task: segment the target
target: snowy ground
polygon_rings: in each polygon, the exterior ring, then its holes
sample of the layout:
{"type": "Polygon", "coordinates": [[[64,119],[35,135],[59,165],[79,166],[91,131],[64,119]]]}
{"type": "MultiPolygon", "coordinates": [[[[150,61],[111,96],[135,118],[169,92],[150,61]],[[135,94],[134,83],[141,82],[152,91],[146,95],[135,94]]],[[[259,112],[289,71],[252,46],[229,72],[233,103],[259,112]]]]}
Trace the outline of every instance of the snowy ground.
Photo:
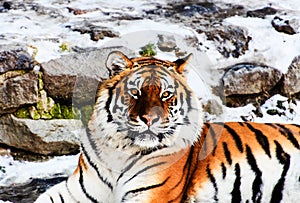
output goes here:
{"type": "MultiPolygon", "coordinates": [[[[197,34],[189,28],[164,22],[155,22],[150,20],[130,21],[125,21],[118,25],[110,21],[103,21],[103,25],[112,27],[128,40],[122,41],[107,39],[97,42],[91,41],[88,35],[82,35],[77,32],[68,31],[64,26],[84,19],[95,19],[108,18],[105,16],[100,16],[97,11],[77,16],[75,16],[68,12],[64,5],[58,3],[54,0],[41,0],[36,2],[55,9],[59,8],[64,18],[50,19],[42,15],[37,16],[33,11],[13,10],[0,14],[0,45],[8,42],[23,43],[39,48],[36,58],[39,62],[44,62],[54,58],[60,57],[63,53],[59,51],[59,45],[64,42],[70,44],[70,46],[91,47],[100,47],[110,43],[121,43],[132,46],[130,39],[134,39],[137,48],[148,43],[151,36],[140,39],[133,38],[138,33],[145,33],[151,30],[158,30],[170,33],[176,33],[178,37],[195,36],[206,46],[211,48],[203,54],[191,49],[192,50],[188,50],[196,55],[197,60],[193,62],[195,67],[200,57],[203,68],[217,68],[219,63],[224,67],[243,61],[252,61],[256,59],[264,57],[267,63],[285,73],[293,58],[300,54],[300,34],[292,35],[287,35],[277,32],[271,27],[270,22],[271,16],[264,19],[233,17],[226,19],[224,23],[248,27],[249,32],[253,39],[246,54],[238,59],[230,58],[225,59],[217,52],[213,45],[201,34],[197,34]],[[1,34],[5,34],[5,38],[1,37],[1,34]]],[[[8,186],[17,183],[23,183],[27,181],[31,178],[43,178],[71,174],[77,163],[77,156],[73,156],[57,157],[49,161],[36,163],[34,162],[16,161],[8,156],[0,156],[0,186],[8,186]]],[[[256,109],[253,105],[237,108],[231,108],[223,107],[224,112],[222,116],[213,119],[224,121],[242,121],[241,116],[243,116],[250,120],[258,122],[283,122],[296,123],[300,124],[300,104],[296,105],[288,102],[287,99],[279,95],[275,95],[264,104],[261,109],[264,116],[261,118],[256,117],[252,111],[256,109]],[[278,115],[272,116],[266,113],[270,109],[280,112],[281,116],[278,115]],[[283,102],[286,110],[277,107],[278,100],[283,102]]],[[[164,3],[161,1],[134,1],[126,0],[121,3],[117,0],[105,1],[94,0],[88,1],[82,0],[72,1],[69,7],[78,7],[82,9],[98,9],[100,4],[102,10],[114,10],[117,16],[119,12],[128,12],[132,14],[141,12],[143,8],[152,8],[155,2],[164,3]],[[133,11],[130,7],[134,7],[133,11]]],[[[300,0],[288,0],[290,1],[278,0],[257,1],[249,0],[242,1],[232,0],[220,0],[217,2],[236,3],[241,4],[252,9],[261,8],[265,6],[272,5],[276,8],[286,9],[288,16],[300,20],[300,0]]],[[[200,91],[198,87],[206,84],[199,84],[199,81],[203,81],[204,75],[192,67],[192,71],[190,75],[189,82],[198,95],[203,98],[210,97],[210,90],[200,91]]],[[[159,54],[158,57],[173,59],[175,56],[159,54]]],[[[0,203],[1,203],[1,191],[0,193],[0,203]]],[[[30,47],[28,51],[32,51],[30,47]]]]}

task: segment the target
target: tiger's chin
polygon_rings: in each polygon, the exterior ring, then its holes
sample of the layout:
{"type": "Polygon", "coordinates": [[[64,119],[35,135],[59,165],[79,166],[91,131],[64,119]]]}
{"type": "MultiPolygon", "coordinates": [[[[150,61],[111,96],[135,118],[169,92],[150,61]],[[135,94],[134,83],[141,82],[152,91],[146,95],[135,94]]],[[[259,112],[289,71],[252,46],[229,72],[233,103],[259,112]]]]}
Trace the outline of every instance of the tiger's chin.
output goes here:
{"type": "Polygon", "coordinates": [[[142,149],[154,149],[161,148],[165,146],[166,146],[163,141],[165,141],[162,139],[166,139],[164,134],[161,133],[157,134],[156,134],[149,130],[146,131],[142,133],[131,131],[128,132],[128,138],[132,140],[133,144],[141,148],[142,149]]]}

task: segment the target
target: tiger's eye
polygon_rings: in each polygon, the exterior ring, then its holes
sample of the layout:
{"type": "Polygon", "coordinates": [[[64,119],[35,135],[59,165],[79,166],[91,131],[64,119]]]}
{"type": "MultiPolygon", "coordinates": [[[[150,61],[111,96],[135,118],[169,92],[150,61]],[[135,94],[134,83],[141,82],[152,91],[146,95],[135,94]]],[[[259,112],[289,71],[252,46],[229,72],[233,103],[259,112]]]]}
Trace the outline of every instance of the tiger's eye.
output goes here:
{"type": "Polygon", "coordinates": [[[138,96],[139,94],[138,90],[137,89],[134,89],[130,90],[130,93],[134,96],[138,96]]]}
{"type": "Polygon", "coordinates": [[[161,97],[164,98],[168,98],[171,94],[171,92],[167,91],[166,91],[162,93],[161,97]]]}

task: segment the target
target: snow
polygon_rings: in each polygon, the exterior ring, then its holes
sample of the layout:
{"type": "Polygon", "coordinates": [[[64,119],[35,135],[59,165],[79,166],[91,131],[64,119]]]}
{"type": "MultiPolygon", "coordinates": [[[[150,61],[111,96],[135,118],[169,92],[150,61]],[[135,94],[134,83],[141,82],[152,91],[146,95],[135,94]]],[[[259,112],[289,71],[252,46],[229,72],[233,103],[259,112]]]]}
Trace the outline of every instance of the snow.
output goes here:
{"type": "Polygon", "coordinates": [[[260,107],[263,117],[257,117],[254,112],[257,109],[251,103],[243,107],[239,107],[235,108],[224,107],[224,114],[221,120],[216,119],[216,121],[222,121],[231,122],[238,121],[243,122],[241,116],[245,117],[249,121],[264,123],[293,123],[300,124],[300,102],[296,100],[296,104],[288,101],[288,98],[280,95],[275,95],[269,99],[260,107]],[[273,110],[279,113],[275,115],[271,115],[266,112],[269,110],[273,110]],[[279,108],[278,105],[278,101],[282,103],[283,107],[279,108]]]}
{"type": "Polygon", "coordinates": [[[255,61],[256,58],[265,59],[264,63],[285,73],[287,72],[288,67],[291,63],[295,56],[295,55],[291,53],[300,53],[300,39],[299,34],[295,35],[289,35],[282,33],[277,32],[276,30],[272,28],[271,22],[272,18],[269,17],[265,19],[255,18],[244,18],[236,16],[234,17],[228,18],[225,20],[225,24],[227,23],[231,25],[243,26],[247,28],[250,36],[253,38],[249,46],[249,57],[247,54],[238,60],[250,60],[255,61]]]}
{"type": "MultiPolygon", "coordinates": [[[[121,13],[140,14],[144,8],[154,8],[157,3],[166,5],[167,1],[144,0],[138,1],[126,0],[122,1],[116,0],[105,1],[93,0],[88,1],[84,0],[70,1],[67,7],[94,10],[85,14],[76,16],[69,13],[65,5],[56,0],[36,0],[35,2],[50,8],[57,9],[64,16],[50,19],[45,15],[38,15],[34,12],[29,10],[11,10],[6,13],[0,13],[0,45],[8,42],[27,44],[29,52],[33,53],[33,47],[38,49],[36,60],[40,62],[45,62],[57,58],[66,53],[60,51],[59,46],[63,43],[67,43],[71,46],[88,47],[96,47],[114,45],[129,45],[136,51],[145,44],[155,40],[154,33],[161,32],[171,35],[175,35],[178,46],[189,53],[193,53],[194,57],[191,62],[191,70],[188,76],[189,83],[198,96],[204,101],[212,97],[209,85],[204,82],[210,70],[220,68],[221,63],[223,68],[240,62],[252,62],[265,60],[265,63],[285,73],[293,58],[300,54],[300,34],[288,35],[275,31],[270,24],[274,16],[268,16],[264,19],[235,16],[225,19],[224,24],[242,26],[246,27],[249,34],[252,38],[249,48],[245,55],[238,58],[225,58],[216,50],[212,41],[207,41],[204,34],[199,34],[189,28],[179,25],[171,24],[166,21],[139,20],[135,21],[122,21],[118,24],[109,20],[101,11],[112,11],[116,16],[121,13]],[[113,28],[122,35],[120,39],[105,39],[97,42],[91,41],[88,34],[82,35],[78,32],[72,32],[65,26],[72,25],[79,21],[105,19],[97,24],[113,28]],[[188,36],[197,37],[206,49],[201,52],[189,47],[181,39],[188,36]],[[143,36],[138,38],[135,36],[143,36]]],[[[17,161],[9,156],[0,156],[0,166],[4,167],[6,173],[0,172],[0,186],[8,186],[14,183],[23,183],[32,178],[44,178],[56,176],[65,176],[71,174],[76,166],[78,156],[67,156],[59,157],[43,162],[35,162],[17,161]]],[[[241,115],[252,121],[261,122],[300,123],[300,115],[299,100],[296,105],[288,102],[286,98],[276,94],[261,107],[263,118],[258,117],[252,112],[256,108],[252,105],[236,108],[223,107],[224,113],[218,117],[211,118],[217,121],[243,121],[241,115]],[[275,109],[281,114],[271,116],[266,112],[271,109],[275,109]],[[277,107],[278,101],[283,101],[286,110],[277,107]],[[295,110],[290,113],[290,109],[295,110]]],[[[246,0],[242,1],[236,0],[218,0],[214,2],[238,4],[250,9],[257,9],[269,6],[286,12],[285,16],[300,20],[300,0],[274,0],[260,1],[246,0]]],[[[157,58],[175,59],[175,55],[159,52],[157,58]]]]}
{"type": "Polygon", "coordinates": [[[48,178],[56,176],[56,177],[61,176],[71,175],[75,169],[78,161],[78,155],[71,155],[69,156],[65,156],[55,157],[47,161],[41,162],[18,161],[14,160],[12,156],[0,156],[1,167],[4,167],[5,172],[0,170],[0,186],[4,186],[11,185],[17,183],[24,183],[33,178],[48,178]]]}

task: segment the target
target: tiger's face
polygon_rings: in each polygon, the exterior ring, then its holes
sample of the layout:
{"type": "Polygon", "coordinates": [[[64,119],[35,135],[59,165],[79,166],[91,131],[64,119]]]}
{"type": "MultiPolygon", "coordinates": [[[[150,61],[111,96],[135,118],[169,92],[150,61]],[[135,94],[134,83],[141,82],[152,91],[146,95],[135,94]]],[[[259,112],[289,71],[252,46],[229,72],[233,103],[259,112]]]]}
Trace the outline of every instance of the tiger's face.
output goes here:
{"type": "Polygon", "coordinates": [[[129,59],[120,52],[114,52],[109,55],[107,62],[107,66],[112,76],[111,79],[106,81],[100,88],[97,97],[96,105],[92,119],[97,126],[89,126],[99,129],[99,135],[102,131],[103,136],[109,141],[123,148],[130,146],[134,146],[143,149],[149,149],[167,147],[174,145],[180,145],[183,147],[194,142],[197,138],[202,125],[201,109],[197,99],[187,85],[183,73],[183,68],[186,64],[187,58],[171,62],[150,58],[139,58],[129,59]]]}

